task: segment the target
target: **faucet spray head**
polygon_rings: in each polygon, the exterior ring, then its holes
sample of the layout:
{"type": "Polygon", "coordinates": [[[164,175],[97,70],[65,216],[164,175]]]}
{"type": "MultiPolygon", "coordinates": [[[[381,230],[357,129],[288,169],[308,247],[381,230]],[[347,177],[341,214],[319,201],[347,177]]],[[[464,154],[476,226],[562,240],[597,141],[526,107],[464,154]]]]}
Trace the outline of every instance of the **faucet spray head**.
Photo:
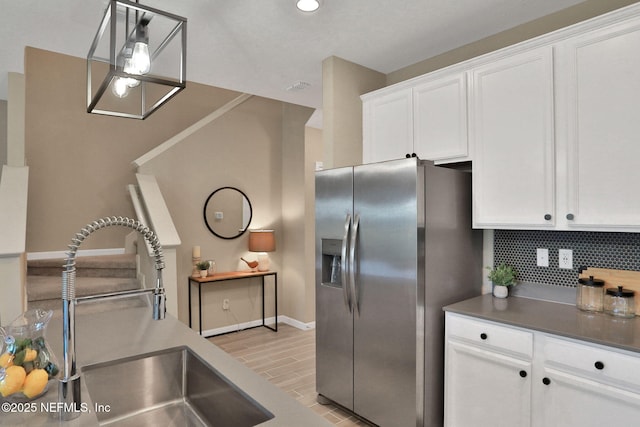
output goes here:
{"type": "Polygon", "coordinates": [[[156,280],[156,285],[154,290],[153,299],[153,320],[161,320],[165,318],[166,310],[166,295],[162,279],[162,271],[163,270],[159,269],[155,271],[157,275],[156,280]]]}

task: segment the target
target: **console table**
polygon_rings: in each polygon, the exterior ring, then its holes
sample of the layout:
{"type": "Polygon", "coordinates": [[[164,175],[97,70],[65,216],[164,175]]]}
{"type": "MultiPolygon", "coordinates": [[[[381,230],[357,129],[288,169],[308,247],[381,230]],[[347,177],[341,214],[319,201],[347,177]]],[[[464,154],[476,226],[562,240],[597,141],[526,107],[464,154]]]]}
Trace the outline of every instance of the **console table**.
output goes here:
{"type": "Polygon", "coordinates": [[[259,277],[262,279],[262,325],[258,325],[269,329],[277,333],[277,272],[272,271],[258,272],[238,271],[240,272],[223,272],[202,278],[189,276],[188,281],[189,311],[189,327],[192,327],[192,301],[191,292],[192,284],[197,284],[198,288],[199,322],[199,334],[202,335],[202,284],[213,284],[218,282],[259,277]],[[274,292],[275,324],[273,328],[265,323],[265,276],[274,276],[274,292]]]}

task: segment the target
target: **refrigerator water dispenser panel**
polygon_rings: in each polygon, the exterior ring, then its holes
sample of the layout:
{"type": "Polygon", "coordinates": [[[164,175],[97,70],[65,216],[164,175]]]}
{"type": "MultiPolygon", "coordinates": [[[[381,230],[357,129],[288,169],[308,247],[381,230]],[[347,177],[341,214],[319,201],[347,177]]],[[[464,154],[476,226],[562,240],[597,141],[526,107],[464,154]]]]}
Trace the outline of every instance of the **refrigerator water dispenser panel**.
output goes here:
{"type": "Polygon", "coordinates": [[[341,259],[342,240],[338,239],[321,239],[322,245],[322,284],[327,286],[342,287],[341,269],[342,257],[341,259]]]}

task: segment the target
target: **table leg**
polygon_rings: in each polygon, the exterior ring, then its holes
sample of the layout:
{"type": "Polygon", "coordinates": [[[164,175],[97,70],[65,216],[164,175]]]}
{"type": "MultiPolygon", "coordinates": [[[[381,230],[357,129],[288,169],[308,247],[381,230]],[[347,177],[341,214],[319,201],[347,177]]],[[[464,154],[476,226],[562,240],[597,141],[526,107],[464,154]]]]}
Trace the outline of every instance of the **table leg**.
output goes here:
{"type": "Polygon", "coordinates": [[[275,315],[274,328],[266,324],[265,315],[265,284],[264,280],[266,275],[262,277],[262,304],[263,322],[263,326],[277,333],[277,272],[272,274],[268,274],[274,277],[274,283],[275,289],[274,287],[275,307],[275,315]]]}
{"type": "Polygon", "coordinates": [[[192,316],[191,297],[191,280],[189,277],[188,282],[188,297],[189,305],[188,309],[189,317],[189,328],[192,328],[192,316]]]}
{"type": "Polygon", "coordinates": [[[278,308],[277,288],[277,273],[274,273],[274,299],[275,323],[274,327],[275,325],[274,331],[277,332],[278,328],[277,318],[278,316],[278,311],[277,306],[278,308]]]}
{"type": "Polygon", "coordinates": [[[202,305],[201,288],[201,284],[202,283],[198,282],[198,291],[199,311],[199,334],[202,335],[202,305]]]}
{"type": "Polygon", "coordinates": [[[262,281],[262,326],[266,326],[265,315],[265,277],[264,275],[261,277],[262,281]]]}

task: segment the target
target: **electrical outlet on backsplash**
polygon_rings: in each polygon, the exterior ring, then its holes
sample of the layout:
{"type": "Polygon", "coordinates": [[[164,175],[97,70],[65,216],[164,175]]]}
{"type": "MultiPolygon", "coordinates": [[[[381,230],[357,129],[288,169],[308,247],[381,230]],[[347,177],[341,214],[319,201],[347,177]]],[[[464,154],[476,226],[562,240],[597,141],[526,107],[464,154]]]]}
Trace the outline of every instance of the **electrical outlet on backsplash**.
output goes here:
{"type": "Polygon", "coordinates": [[[518,273],[518,282],[548,285],[566,288],[575,288],[581,267],[594,267],[640,271],[640,233],[536,231],[520,230],[494,230],[494,265],[505,263],[514,266],[518,273]],[[559,268],[559,249],[572,249],[572,269],[559,268]],[[548,248],[549,267],[537,267],[537,248],[548,248]]]}

